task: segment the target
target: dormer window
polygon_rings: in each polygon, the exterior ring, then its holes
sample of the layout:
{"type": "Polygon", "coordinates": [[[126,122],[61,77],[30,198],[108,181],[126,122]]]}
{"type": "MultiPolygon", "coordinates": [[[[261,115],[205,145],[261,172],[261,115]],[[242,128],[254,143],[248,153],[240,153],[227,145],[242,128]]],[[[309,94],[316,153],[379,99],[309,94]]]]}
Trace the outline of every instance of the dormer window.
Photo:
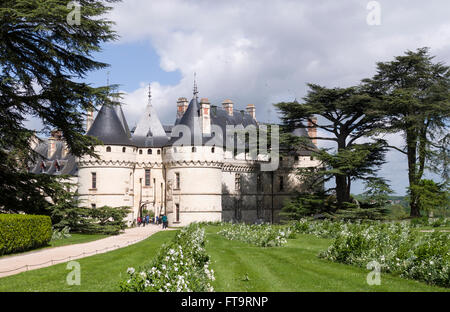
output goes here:
{"type": "Polygon", "coordinates": [[[142,150],[139,150],[139,154],[142,155],[143,151],[142,153],[142,150]]]}
{"type": "Polygon", "coordinates": [[[123,147],[122,150],[123,153],[127,152],[126,151],[126,147],[123,147]]]}
{"type": "Polygon", "coordinates": [[[192,147],[192,151],[194,154],[197,150],[196,149],[196,147],[192,147]]]}
{"type": "Polygon", "coordinates": [[[59,172],[60,170],[60,165],[58,161],[59,160],[55,160],[55,168],[56,172],[59,172]]]}
{"type": "Polygon", "coordinates": [[[159,148],[157,151],[158,156],[159,155],[161,154],[161,150],[159,148]]]}
{"type": "Polygon", "coordinates": [[[106,147],[106,152],[111,152],[111,147],[109,146],[106,147]]]}
{"type": "Polygon", "coordinates": [[[44,161],[42,161],[41,164],[40,169],[41,167],[41,171],[43,174],[46,170],[46,166],[44,161]]]}
{"type": "Polygon", "coordinates": [[[211,153],[215,153],[215,147],[212,147],[211,149],[211,153]]]}
{"type": "Polygon", "coordinates": [[[148,149],[147,152],[147,154],[151,155],[152,153],[152,149],[148,149]]]}

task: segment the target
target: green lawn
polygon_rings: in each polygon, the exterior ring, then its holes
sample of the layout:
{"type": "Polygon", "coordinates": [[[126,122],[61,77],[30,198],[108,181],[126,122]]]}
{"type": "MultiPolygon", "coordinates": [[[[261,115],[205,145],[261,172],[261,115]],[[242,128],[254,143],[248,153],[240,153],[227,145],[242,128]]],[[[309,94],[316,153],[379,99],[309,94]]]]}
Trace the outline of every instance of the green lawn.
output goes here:
{"type": "Polygon", "coordinates": [[[176,231],[163,231],[155,234],[142,242],[123,248],[103,254],[92,256],[77,260],[80,264],[81,272],[81,286],[69,286],[66,282],[67,274],[71,271],[66,269],[67,263],[60,264],[3,278],[0,278],[0,292],[13,291],[25,292],[34,291],[54,292],[65,291],[119,291],[118,284],[121,280],[127,276],[126,271],[128,267],[137,267],[151,260],[164,242],[168,241],[174,237],[176,231]]]}
{"type": "MultiPolygon", "coordinates": [[[[242,242],[228,240],[216,233],[220,228],[216,226],[207,226],[207,252],[211,257],[211,265],[215,272],[216,279],[213,284],[216,291],[316,291],[449,291],[449,289],[441,288],[387,274],[381,274],[381,286],[369,286],[366,282],[368,270],[349,265],[335,263],[318,258],[317,254],[328,247],[331,241],[308,235],[299,235],[297,239],[289,240],[287,246],[267,248],[254,247],[242,242]]],[[[67,286],[66,277],[69,272],[65,263],[0,279],[0,292],[7,291],[119,291],[118,282],[125,278],[127,267],[137,267],[150,261],[163,243],[173,238],[177,231],[163,231],[155,234],[144,241],[131,246],[110,252],[78,260],[81,266],[81,286],[67,286]]]]}
{"type": "Polygon", "coordinates": [[[46,248],[59,247],[68,245],[75,244],[85,243],[101,239],[108,237],[110,235],[98,234],[71,234],[71,237],[59,240],[51,241],[50,242],[48,246],[46,246],[35,249],[29,251],[16,253],[0,256],[0,258],[2,257],[15,256],[20,254],[24,254],[38,251],[46,248]]]}
{"type": "Polygon", "coordinates": [[[368,270],[349,265],[331,262],[317,257],[318,252],[326,249],[330,244],[331,240],[318,238],[311,235],[300,235],[295,239],[289,241],[287,246],[266,248],[254,247],[242,242],[228,240],[216,234],[218,227],[211,226],[207,228],[208,237],[207,251],[212,259],[211,267],[215,270],[216,279],[213,284],[215,291],[284,291],[289,292],[312,291],[401,291],[450,291],[448,289],[431,286],[424,283],[405,279],[389,274],[381,274],[381,286],[369,286],[366,281],[368,270]]]}
{"type": "Polygon", "coordinates": [[[99,234],[71,234],[71,237],[59,240],[51,241],[50,243],[50,247],[58,247],[67,245],[85,243],[109,237],[109,235],[99,234]]]}

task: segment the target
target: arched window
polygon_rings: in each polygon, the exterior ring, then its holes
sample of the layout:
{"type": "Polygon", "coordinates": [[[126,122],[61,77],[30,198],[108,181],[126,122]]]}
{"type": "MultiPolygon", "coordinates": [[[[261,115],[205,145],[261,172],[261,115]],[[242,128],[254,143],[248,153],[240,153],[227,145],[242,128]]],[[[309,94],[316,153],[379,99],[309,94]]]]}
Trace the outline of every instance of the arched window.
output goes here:
{"type": "Polygon", "coordinates": [[[211,153],[215,153],[215,148],[214,145],[211,149],[211,153]]]}
{"type": "Polygon", "coordinates": [[[142,154],[143,153],[142,150],[139,150],[139,154],[142,154]]]}
{"type": "Polygon", "coordinates": [[[122,150],[123,153],[127,152],[126,151],[126,147],[123,147],[122,150]]]}
{"type": "Polygon", "coordinates": [[[159,148],[157,151],[158,156],[159,155],[161,154],[161,150],[159,148]]]}
{"type": "Polygon", "coordinates": [[[106,147],[106,152],[111,152],[111,147],[109,146],[106,147]]]}
{"type": "Polygon", "coordinates": [[[148,149],[147,152],[147,154],[151,155],[152,153],[152,149],[148,149]]]}

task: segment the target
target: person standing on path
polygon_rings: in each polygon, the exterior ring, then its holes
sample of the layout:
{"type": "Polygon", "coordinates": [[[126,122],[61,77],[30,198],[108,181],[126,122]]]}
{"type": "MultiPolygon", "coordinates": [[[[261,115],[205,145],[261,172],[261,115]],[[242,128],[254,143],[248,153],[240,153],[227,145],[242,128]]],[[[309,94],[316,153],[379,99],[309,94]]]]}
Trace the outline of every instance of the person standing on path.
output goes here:
{"type": "Polygon", "coordinates": [[[167,216],[165,215],[162,216],[163,229],[166,229],[168,227],[168,223],[167,216]]]}

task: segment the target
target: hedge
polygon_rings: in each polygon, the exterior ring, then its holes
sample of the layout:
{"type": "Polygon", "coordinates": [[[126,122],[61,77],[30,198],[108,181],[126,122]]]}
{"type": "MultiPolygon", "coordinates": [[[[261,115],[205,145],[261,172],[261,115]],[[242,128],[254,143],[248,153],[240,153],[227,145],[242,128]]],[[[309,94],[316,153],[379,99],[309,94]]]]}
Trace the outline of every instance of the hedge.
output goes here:
{"type": "Polygon", "coordinates": [[[16,252],[24,251],[41,247],[46,245],[50,242],[52,235],[52,224],[49,216],[32,215],[0,214],[0,256],[16,252]]]}

